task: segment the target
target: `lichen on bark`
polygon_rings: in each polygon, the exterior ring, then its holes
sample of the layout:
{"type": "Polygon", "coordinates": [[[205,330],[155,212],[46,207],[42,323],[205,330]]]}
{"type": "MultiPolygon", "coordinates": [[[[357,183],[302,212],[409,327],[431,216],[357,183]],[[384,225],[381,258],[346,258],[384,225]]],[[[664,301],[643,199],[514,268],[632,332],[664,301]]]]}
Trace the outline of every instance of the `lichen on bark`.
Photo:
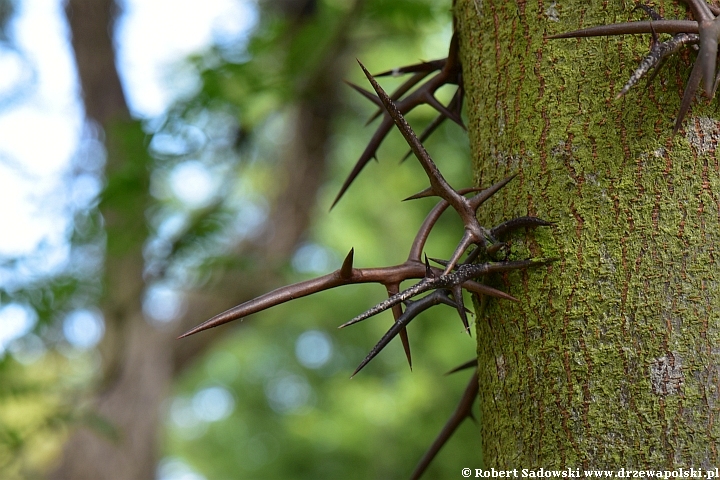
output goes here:
{"type": "MultiPolygon", "coordinates": [[[[720,369],[720,306],[718,244],[720,237],[720,164],[716,151],[720,130],[714,106],[698,97],[678,136],[671,132],[695,52],[686,49],[671,59],[646,91],[641,83],[620,100],[613,100],[649,47],[650,35],[587,39],[547,40],[548,35],[594,25],[641,19],[630,2],[464,0],[457,3],[469,131],[477,184],[487,184],[514,172],[520,175],[482,211],[480,221],[491,225],[517,215],[535,215],[557,224],[516,237],[515,255],[557,256],[560,260],[548,267],[509,275],[495,280],[521,303],[485,301],[477,319],[482,449],[486,468],[649,468],[710,467],[718,464],[720,369]]],[[[685,5],[663,0],[655,5],[667,18],[687,18],[685,5]]]]}

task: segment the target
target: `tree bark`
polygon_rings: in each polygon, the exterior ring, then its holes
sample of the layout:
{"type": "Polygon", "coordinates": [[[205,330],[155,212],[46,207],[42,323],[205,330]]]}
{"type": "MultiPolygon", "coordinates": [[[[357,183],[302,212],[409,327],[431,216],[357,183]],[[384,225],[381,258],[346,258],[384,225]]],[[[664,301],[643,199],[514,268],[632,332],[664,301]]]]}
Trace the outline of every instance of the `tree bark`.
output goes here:
{"type": "MultiPolygon", "coordinates": [[[[717,346],[720,340],[718,239],[720,235],[720,169],[716,150],[720,128],[705,100],[697,98],[679,134],[673,137],[672,128],[695,53],[687,48],[671,59],[646,91],[642,81],[621,100],[613,99],[648,50],[650,35],[587,39],[547,40],[546,36],[589,26],[644,19],[621,2],[465,0],[458,5],[470,137],[478,183],[484,186],[517,171],[519,176],[478,213],[487,226],[518,215],[536,215],[557,224],[514,237],[513,255],[559,257],[552,265],[506,276],[497,281],[521,302],[482,302],[477,325],[482,443],[485,468],[708,468],[718,465],[720,362],[717,346]]],[[[685,6],[668,0],[654,2],[665,18],[688,18],[685,6]]]]}
{"type": "Polygon", "coordinates": [[[115,66],[112,36],[116,6],[112,0],[69,0],[67,10],[87,117],[103,127],[108,152],[107,167],[108,184],[100,206],[106,227],[107,245],[102,306],[106,328],[102,344],[103,372],[99,387],[89,401],[92,412],[109,425],[110,433],[79,427],[70,434],[58,465],[50,475],[53,479],[133,480],[155,478],[163,404],[174,377],[227,329],[218,329],[181,341],[176,340],[176,336],[205,319],[282,283],[275,267],[288,260],[308,226],[317,191],[326,172],[326,154],[331,122],[339,104],[338,81],[343,62],[332,61],[348,46],[345,34],[334,44],[312,78],[305,79],[297,106],[299,131],[278,168],[278,178],[291,178],[265,226],[273,233],[271,241],[241,247],[236,254],[264,259],[254,267],[257,271],[224,270],[205,290],[187,292],[189,307],[183,317],[166,329],[154,327],[143,317],[142,298],[145,289],[143,246],[149,236],[144,213],[150,201],[148,187],[152,164],[145,147],[145,137],[138,122],[131,121],[115,66]]]}

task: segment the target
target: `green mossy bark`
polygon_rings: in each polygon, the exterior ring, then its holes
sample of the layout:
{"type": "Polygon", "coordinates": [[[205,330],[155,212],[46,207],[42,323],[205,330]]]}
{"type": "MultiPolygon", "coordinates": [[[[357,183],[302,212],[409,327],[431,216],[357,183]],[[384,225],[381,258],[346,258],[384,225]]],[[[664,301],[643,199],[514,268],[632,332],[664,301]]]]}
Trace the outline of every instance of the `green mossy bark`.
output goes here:
{"type": "MultiPolygon", "coordinates": [[[[587,39],[547,40],[545,36],[588,26],[642,19],[631,2],[462,0],[456,5],[467,94],[466,105],[478,184],[487,185],[515,172],[520,174],[479,212],[480,221],[489,226],[518,215],[536,215],[557,224],[514,236],[512,256],[559,257],[553,265],[496,279],[497,284],[522,300],[517,304],[492,300],[482,306],[477,325],[483,459],[487,468],[708,468],[717,466],[720,431],[720,251],[720,165],[716,151],[720,130],[713,105],[698,97],[679,134],[673,137],[672,128],[695,53],[688,49],[673,57],[646,91],[643,80],[622,100],[613,100],[648,48],[650,35],[587,39]]],[[[667,18],[687,18],[685,5],[665,0],[654,3],[667,18]]]]}

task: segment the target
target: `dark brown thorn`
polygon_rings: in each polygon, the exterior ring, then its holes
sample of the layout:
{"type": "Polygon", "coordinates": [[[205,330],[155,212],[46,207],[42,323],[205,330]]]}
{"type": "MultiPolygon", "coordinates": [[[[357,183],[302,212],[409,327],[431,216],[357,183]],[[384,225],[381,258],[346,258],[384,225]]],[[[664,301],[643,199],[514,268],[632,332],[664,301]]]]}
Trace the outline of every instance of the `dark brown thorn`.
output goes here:
{"type": "Polygon", "coordinates": [[[519,217],[506,221],[490,230],[491,235],[496,238],[500,238],[506,234],[518,229],[525,228],[536,228],[542,226],[551,226],[555,223],[546,221],[537,217],[527,216],[519,217]]]}
{"type": "Polygon", "coordinates": [[[412,372],[412,357],[411,353],[408,333],[406,328],[402,328],[399,333],[404,352],[410,369],[412,372]]]}
{"type": "Polygon", "coordinates": [[[330,209],[334,207],[363,169],[371,159],[376,158],[376,152],[387,133],[392,129],[393,123],[392,118],[384,117],[380,125],[368,143],[361,156],[354,166],[351,172],[346,179],[331,206],[330,209]]]}
{"type": "Polygon", "coordinates": [[[423,474],[437,454],[465,419],[469,417],[473,419],[472,410],[473,406],[478,395],[479,387],[476,368],[469,382],[457,407],[433,443],[421,459],[413,472],[411,476],[411,480],[418,480],[423,474]]]}
{"type": "Polygon", "coordinates": [[[365,74],[385,107],[387,111],[420,162],[428,177],[432,188],[435,194],[448,201],[462,217],[466,204],[466,199],[458,193],[449,185],[412,129],[398,108],[361,62],[358,61],[365,74]]]}
{"type": "Polygon", "coordinates": [[[461,320],[463,324],[465,331],[471,336],[470,326],[467,317],[467,310],[464,305],[464,301],[462,291],[462,287],[459,283],[458,285],[453,285],[451,291],[456,304],[456,309],[461,320]]]}
{"type": "MultiPolygon", "coordinates": [[[[406,328],[402,328],[399,333],[403,347],[410,370],[412,370],[412,360],[409,339],[406,328]]],[[[403,313],[402,306],[399,304],[392,307],[392,311],[395,323],[401,318],[403,313]]],[[[386,285],[388,296],[396,295],[399,291],[399,284],[396,283],[386,285]]]]}
{"type": "Polygon", "coordinates": [[[691,20],[662,20],[658,21],[644,21],[619,23],[586,28],[549,36],[548,39],[576,38],[581,38],[601,36],[637,34],[652,34],[653,32],[674,34],[681,33],[699,33],[699,29],[698,22],[691,20]]]}
{"type": "Polygon", "coordinates": [[[463,288],[470,292],[480,295],[484,295],[507,300],[515,302],[519,302],[519,300],[513,296],[492,287],[486,285],[482,283],[471,280],[466,280],[462,285],[463,288]]]}
{"type": "Polygon", "coordinates": [[[178,338],[183,338],[191,335],[250,315],[297,298],[303,297],[324,290],[351,283],[351,280],[341,278],[339,270],[327,275],[279,288],[229,309],[211,318],[179,336],[178,338]]]}
{"type": "Polygon", "coordinates": [[[434,272],[429,263],[427,255],[426,254],[424,259],[425,267],[425,278],[429,279],[433,279],[437,278],[437,277],[434,272]]]}
{"type": "Polygon", "coordinates": [[[458,366],[450,370],[444,374],[446,376],[467,369],[477,367],[478,363],[478,362],[477,358],[475,358],[458,366]]]}
{"type": "Polygon", "coordinates": [[[437,99],[431,92],[426,92],[423,98],[426,103],[434,108],[442,115],[447,118],[451,120],[457,124],[465,130],[466,128],[459,113],[456,112],[447,107],[437,100],[437,99]]]}
{"type": "Polygon", "coordinates": [[[653,21],[659,21],[664,19],[661,15],[656,12],[651,6],[642,4],[639,4],[634,7],[633,11],[640,9],[644,11],[653,21]]]}
{"type": "MultiPolygon", "coordinates": [[[[453,97],[447,107],[450,110],[455,113],[458,118],[461,118],[462,109],[464,94],[464,89],[460,86],[456,91],[453,97]]],[[[435,130],[448,118],[446,115],[440,114],[423,130],[419,137],[420,141],[422,142],[426,141],[435,130]]],[[[408,150],[401,160],[401,163],[408,159],[412,155],[412,151],[408,150]]],[[[466,130],[464,123],[459,125],[466,130]]]]}
{"type": "Polygon", "coordinates": [[[415,194],[405,198],[401,201],[406,201],[430,197],[435,195],[431,187],[429,187],[415,194]]]}
{"type": "Polygon", "coordinates": [[[479,245],[485,246],[484,238],[478,238],[474,233],[467,229],[466,230],[461,240],[457,246],[446,266],[443,275],[447,274],[454,269],[456,265],[469,246],[482,240],[479,245]]]}
{"type": "Polygon", "coordinates": [[[404,280],[415,278],[423,278],[424,274],[422,262],[409,260],[402,264],[389,267],[356,269],[351,266],[351,254],[349,253],[341,268],[329,274],[319,277],[279,288],[241,304],[217,315],[186,332],[178,338],[182,338],[264,310],[291,300],[334,288],[339,286],[360,283],[379,283],[386,286],[394,283],[398,284],[404,280]]]}
{"type": "Polygon", "coordinates": [[[491,197],[500,190],[518,175],[515,173],[511,175],[488,187],[469,199],[469,203],[475,212],[485,201],[491,197]]]}
{"type": "MultiPolygon", "coordinates": [[[[403,113],[408,113],[416,107],[428,102],[428,95],[432,96],[442,85],[453,84],[458,85],[458,90],[462,89],[461,67],[458,57],[458,37],[455,33],[451,40],[448,58],[442,66],[442,70],[406,96],[397,102],[397,109],[403,113]]],[[[378,148],[391,128],[394,121],[384,114],[382,121],[349,176],[344,183],[340,192],[333,203],[334,206],[357,176],[367,162],[374,157],[378,148]]],[[[451,113],[450,117],[462,124],[461,115],[461,104],[451,110],[448,106],[440,109],[451,113]]],[[[405,93],[396,91],[390,97],[393,101],[399,93],[405,93]]],[[[416,81],[411,78],[410,83],[416,81]]],[[[366,70],[366,76],[370,74],[366,70]]]]}
{"type": "Polygon", "coordinates": [[[673,131],[673,135],[678,132],[686,115],[689,110],[692,101],[698,88],[703,72],[703,64],[698,60],[696,60],[687,83],[683,96],[680,109],[675,124],[673,131]]]}
{"type": "Polygon", "coordinates": [[[351,375],[352,378],[383,350],[398,333],[405,329],[408,324],[422,312],[434,306],[442,303],[456,308],[456,303],[450,299],[446,290],[436,290],[436,291],[416,301],[408,301],[404,312],[371,350],[370,352],[351,375]]]}
{"type": "Polygon", "coordinates": [[[341,278],[346,279],[352,279],[353,269],[354,248],[352,247],[348,254],[344,260],[339,272],[341,278]]]}
{"type": "Polygon", "coordinates": [[[444,67],[448,59],[446,58],[439,59],[427,62],[423,62],[403,67],[400,67],[385,71],[374,75],[375,77],[392,76],[399,76],[404,74],[422,72],[429,73],[433,71],[440,70],[444,67]]]}
{"type": "Polygon", "coordinates": [[[479,257],[480,253],[482,253],[483,249],[479,247],[477,247],[471,251],[466,258],[465,262],[463,263],[473,263],[479,257]]]}
{"type": "MultiPolygon", "coordinates": [[[[376,105],[382,108],[382,103],[377,96],[357,85],[345,80],[344,82],[352,88],[368,99],[376,105]]],[[[366,122],[370,124],[370,121],[366,122]]]]}
{"type": "MultiPolygon", "coordinates": [[[[421,191],[402,200],[402,201],[406,201],[429,197],[436,196],[433,191],[431,187],[429,187],[421,191]]],[[[457,192],[463,195],[469,193],[478,192],[484,190],[480,187],[474,187],[462,189],[457,192]]],[[[445,202],[447,207],[447,202],[445,202]]]]}
{"type": "MultiPolygon", "coordinates": [[[[390,96],[394,100],[398,100],[413,87],[428,75],[430,71],[425,72],[421,72],[417,73],[398,87],[390,96]]],[[[376,104],[380,107],[369,119],[366,123],[367,125],[377,118],[383,113],[384,109],[381,102],[377,101],[376,104]]]]}

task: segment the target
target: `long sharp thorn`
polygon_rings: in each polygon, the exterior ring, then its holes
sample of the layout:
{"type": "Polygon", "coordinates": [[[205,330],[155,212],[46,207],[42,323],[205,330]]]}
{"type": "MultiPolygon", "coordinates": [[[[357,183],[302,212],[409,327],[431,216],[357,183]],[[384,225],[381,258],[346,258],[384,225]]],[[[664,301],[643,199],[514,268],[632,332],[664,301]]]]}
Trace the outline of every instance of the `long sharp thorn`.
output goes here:
{"type": "Polygon", "coordinates": [[[676,34],[679,33],[699,33],[698,22],[690,20],[661,20],[659,21],[648,21],[628,22],[597,26],[554,35],[547,37],[549,39],[574,38],[604,36],[614,35],[641,34],[662,33],[676,34]]]}
{"type": "MultiPolygon", "coordinates": [[[[402,200],[402,201],[406,201],[429,197],[436,196],[436,195],[431,187],[425,189],[402,200]]],[[[482,191],[483,189],[479,187],[470,188],[462,189],[457,193],[463,194],[475,192],[482,191]]]]}
{"type": "MultiPolygon", "coordinates": [[[[410,370],[412,371],[412,357],[407,329],[403,327],[400,331],[399,334],[410,370]]],[[[402,318],[403,313],[402,306],[399,304],[392,307],[392,311],[395,323],[402,318]]],[[[395,283],[393,284],[389,284],[386,288],[389,296],[399,293],[399,284],[395,283]]]]}
{"type": "Polygon", "coordinates": [[[436,276],[429,263],[427,255],[425,255],[425,278],[431,279],[435,279],[437,277],[436,276]]]}
{"type": "Polygon", "coordinates": [[[517,298],[502,291],[475,281],[471,280],[466,280],[462,285],[465,289],[473,293],[480,295],[484,295],[507,300],[515,302],[520,302],[517,298]]]}
{"type": "Polygon", "coordinates": [[[255,298],[242,304],[227,310],[211,318],[179,336],[178,340],[194,334],[250,315],[291,300],[349,283],[348,281],[340,277],[338,271],[324,276],[287,286],[282,287],[255,298]]]}
{"type": "Polygon", "coordinates": [[[352,247],[348,254],[344,260],[339,273],[341,278],[348,279],[352,278],[353,270],[354,247],[353,249],[352,247]]]}
{"type": "Polygon", "coordinates": [[[340,269],[326,275],[279,288],[229,309],[217,315],[189,330],[178,337],[180,339],[194,334],[253,314],[294,299],[310,295],[318,292],[353,283],[353,274],[352,261],[354,250],[352,248],[340,269]]]}
{"type": "Polygon", "coordinates": [[[466,230],[463,237],[459,243],[450,259],[445,267],[443,275],[447,274],[452,271],[455,267],[460,258],[471,244],[473,244],[475,240],[470,232],[466,230]]]}
{"type": "MultiPolygon", "coordinates": [[[[358,92],[377,106],[382,107],[382,103],[379,98],[363,88],[348,81],[345,81],[345,83],[358,92]]],[[[370,123],[370,121],[367,122],[370,123]]]]}
{"type": "Polygon", "coordinates": [[[421,191],[402,200],[403,201],[416,200],[414,199],[426,198],[435,195],[431,187],[429,187],[421,191]]]}
{"type": "Polygon", "coordinates": [[[394,103],[361,62],[358,61],[366,76],[375,90],[389,114],[425,170],[432,186],[436,194],[449,202],[457,211],[463,211],[462,203],[465,199],[458,194],[446,181],[418,138],[397,107],[394,103]]]}
{"type": "Polygon", "coordinates": [[[405,329],[408,324],[422,312],[433,306],[441,303],[455,307],[456,303],[450,299],[445,291],[439,290],[416,301],[408,302],[405,311],[396,321],[393,325],[371,350],[370,352],[360,364],[353,373],[351,377],[355,375],[361,370],[384,349],[397,334],[405,329]]]}
{"type": "Polygon", "coordinates": [[[493,237],[499,238],[515,230],[523,228],[535,228],[543,226],[551,226],[555,223],[546,221],[537,217],[527,216],[515,218],[502,223],[491,230],[493,237]]]}
{"type": "Polygon", "coordinates": [[[452,415],[428,450],[421,459],[413,472],[411,476],[411,480],[418,480],[441,449],[453,434],[465,418],[472,417],[472,407],[478,395],[479,387],[476,368],[468,384],[458,405],[452,415]]]}
{"type": "Polygon", "coordinates": [[[515,173],[497,182],[483,190],[479,193],[469,199],[470,205],[476,210],[488,199],[491,197],[505,186],[519,174],[515,173]]]}
{"type": "Polygon", "coordinates": [[[445,376],[470,368],[477,367],[478,363],[478,362],[477,358],[475,358],[458,366],[450,370],[443,375],[447,375],[445,376]]]}
{"type": "Polygon", "coordinates": [[[452,292],[456,305],[456,309],[461,320],[463,324],[465,330],[470,336],[471,333],[466,311],[467,310],[464,305],[464,301],[462,291],[462,286],[458,284],[452,287],[452,292]]]}
{"type": "Polygon", "coordinates": [[[389,76],[397,76],[408,73],[424,72],[429,73],[436,70],[441,70],[445,65],[447,61],[447,58],[443,58],[427,62],[423,62],[403,67],[396,68],[373,75],[376,77],[389,76]]]}
{"type": "Polygon", "coordinates": [[[403,347],[404,352],[410,369],[412,372],[412,359],[409,340],[407,329],[403,327],[399,333],[403,347]]]}
{"type": "Polygon", "coordinates": [[[673,135],[678,132],[687,113],[689,111],[690,105],[699,86],[703,71],[703,67],[700,61],[696,61],[690,75],[684,92],[680,108],[673,131],[673,135]]]}
{"type": "MultiPolygon", "coordinates": [[[[390,96],[393,100],[398,100],[414,86],[427,76],[431,72],[423,72],[417,73],[410,78],[394,91],[392,93],[390,96]]],[[[381,102],[377,102],[380,109],[373,114],[368,121],[366,125],[370,123],[384,112],[384,108],[381,102]]]]}
{"type": "Polygon", "coordinates": [[[378,149],[384,137],[391,129],[393,125],[392,119],[385,117],[373,136],[367,145],[360,158],[356,163],[340,189],[330,208],[332,209],[346,192],[352,183],[357,177],[362,170],[376,155],[378,149]]]}
{"type": "Polygon", "coordinates": [[[466,129],[461,117],[447,107],[443,105],[428,91],[423,97],[426,103],[436,109],[439,113],[448,118],[460,126],[464,129],[466,129]]]}
{"type": "MultiPolygon", "coordinates": [[[[423,142],[428,139],[431,134],[448,118],[446,115],[440,114],[423,130],[419,137],[419,141],[423,142]]],[[[460,120],[464,93],[462,88],[458,88],[450,102],[447,108],[454,112],[460,120]]],[[[412,151],[408,150],[401,160],[401,164],[403,162],[412,155],[412,151]]],[[[464,125],[460,125],[464,128],[464,125]]]]}

